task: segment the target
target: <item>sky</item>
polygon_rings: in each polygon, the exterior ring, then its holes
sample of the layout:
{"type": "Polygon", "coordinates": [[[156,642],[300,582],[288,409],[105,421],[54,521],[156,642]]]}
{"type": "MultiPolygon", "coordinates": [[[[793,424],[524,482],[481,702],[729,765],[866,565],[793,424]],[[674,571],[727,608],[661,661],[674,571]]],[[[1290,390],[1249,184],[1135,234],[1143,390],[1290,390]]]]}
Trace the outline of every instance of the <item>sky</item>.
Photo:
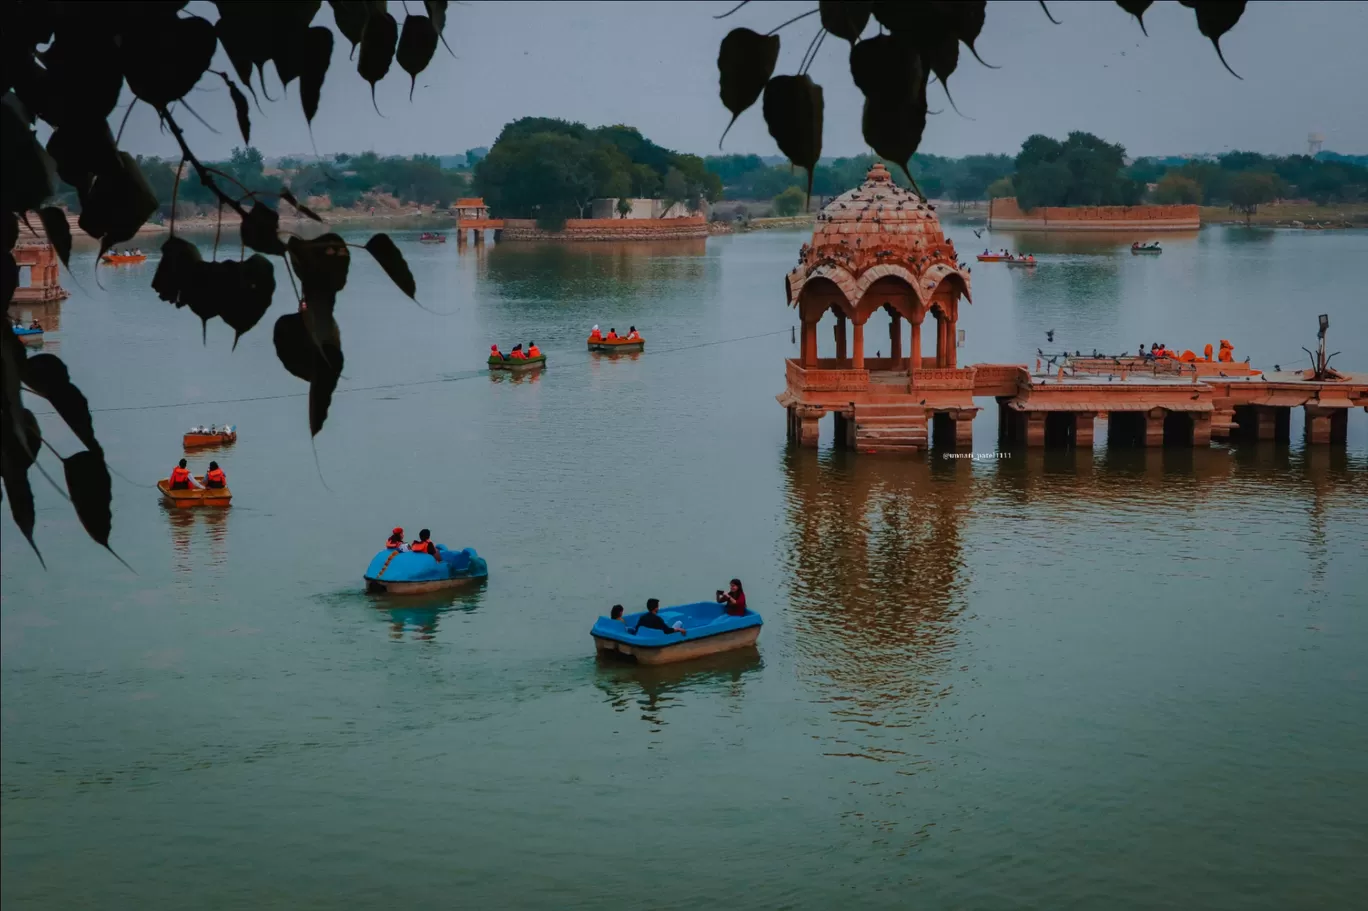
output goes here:
{"type": "MultiPolygon", "coordinates": [[[[1058,27],[1034,3],[994,0],[976,48],[991,70],[964,52],[950,84],[960,114],[951,109],[939,85],[930,88],[931,116],[920,151],[950,156],[1016,152],[1026,136],[1084,130],[1125,146],[1131,156],[1210,153],[1239,149],[1280,155],[1305,152],[1308,132],[1324,133],[1326,149],[1362,155],[1368,145],[1368,2],[1253,2],[1221,45],[1239,80],[1224,70],[1209,41],[1198,33],[1193,12],[1175,2],[1157,2],[1144,17],[1149,37],[1113,2],[1050,2],[1058,27]]],[[[396,65],[377,89],[378,114],[339,34],[311,139],[299,107],[297,82],[283,99],[272,69],[266,78],[274,103],[262,99],[263,114],[253,111],[252,143],[268,155],[373,151],[386,155],[451,154],[492,143],[504,123],[523,116],[558,117],[596,125],[626,122],[662,146],[702,155],[713,154],[730,116],[718,100],[716,58],[719,41],[734,26],[764,32],[816,6],[815,2],[753,2],[726,19],[714,19],[734,2],[485,2],[468,0],[450,7],[446,36],[455,57],[440,48],[409,102],[409,78],[396,65]]],[[[861,96],[849,78],[846,42],[828,35],[809,73],[825,90],[825,156],[867,153],[860,135],[861,96]]],[[[179,117],[197,154],[220,159],[241,142],[226,89],[214,78],[204,80],[188,101],[219,133],[179,117]]],[[[135,153],[178,157],[171,137],[161,135],[150,108],[138,104],[123,133],[122,148],[135,153]]],[[[778,155],[756,103],[729,132],[723,152],[778,155]]],[[[777,73],[794,73],[819,24],[815,15],[784,27],[777,73]]],[[[315,22],[332,25],[326,3],[315,22]]],[[[402,5],[391,2],[391,11],[402,21],[402,5]]]]}

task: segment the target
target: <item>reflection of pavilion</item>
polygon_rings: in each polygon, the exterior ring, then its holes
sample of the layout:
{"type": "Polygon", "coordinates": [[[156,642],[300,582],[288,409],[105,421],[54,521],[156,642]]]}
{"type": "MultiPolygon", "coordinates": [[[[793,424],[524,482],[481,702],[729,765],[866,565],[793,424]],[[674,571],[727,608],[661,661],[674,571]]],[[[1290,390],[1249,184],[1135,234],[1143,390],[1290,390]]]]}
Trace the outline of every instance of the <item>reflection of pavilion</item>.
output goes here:
{"type": "Polygon", "coordinates": [[[932,414],[953,423],[956,440],[967,444],[976,407],[973,403],[974,371],[956,369],[956,326],[960,297],[969,298],[969,278],[959,267],[953,243],[945,238],[935,212],[915,195],[894,185],[884,165],[876,163],[861,186],[836,198],[820,212],[811,245],[803,247],[799,265],[786,278],[788,301],[798,307],[802,328],[801,357],[787,361],[787,390],[778,397],[788,410],[790,434],[806,445],[817,445],[817,422],[827,411],[837,415],[837,439],[843,443],[889,449],[924,448],[927,442],[927,420],[932,414]],[[865,323],[881,309],[889,315],[889,357],[866,357],[865,323]],[[817,326],[828,311],[835,315],[836,358],[818,358],[817,326]],[[934,356],[923,357],[923,324],[928,313],[934,317],[934,356]],[[903,353],[902,320],[911,326],[907,355],[903,353]],[[853,345],[847,346],[847,322],[853,323],[853,345]]]}

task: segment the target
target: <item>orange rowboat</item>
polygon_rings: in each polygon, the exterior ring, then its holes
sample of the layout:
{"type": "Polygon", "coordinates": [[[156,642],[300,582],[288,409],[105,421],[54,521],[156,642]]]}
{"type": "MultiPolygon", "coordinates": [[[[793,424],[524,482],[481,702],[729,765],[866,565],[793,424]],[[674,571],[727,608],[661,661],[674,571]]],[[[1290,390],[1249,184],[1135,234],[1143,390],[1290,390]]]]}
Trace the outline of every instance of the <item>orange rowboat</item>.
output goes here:
{"type": "Polygon", "coordinates": [[[134,264],[144,262],[147,258],[146,254],[131,254],[125,255],[107,254],[103,256],[103,261],[108,264],[134,264]]]}
{"type": "Polygon", "coordinates": [[[188,432],[183,435],[183,446],[187,449],[219,446],[234,443],[237,437],[235,429],[229,429],[215,432],[188,432]]]}
{"type": "MultiPolygon", "coordinates": [[[[163,478],[156,483],[164,503],[175,508],[210,507],[227,507],[231,505],[232,494],[227,487],[213,489],[195,488],[171,490],[169,479],[163,478]]],[[[203,476],[196,476],[195,480],[202,485],[204,481],[203,476]]]]}
{"type": "Polygon", "coordinates": [[[993,262],[1006,261],[1008,257],[1000,255],[981,255],[977,255],[977,260],[981,262],[993,262]]]}
{"type": "Polygon", "coordinates": [[[589,339],[587,342],[589,351],[608,352],[639,352],[644,350],[645,340],[641,337],[633,339],[620,338],[616,339],[589,339]]]}

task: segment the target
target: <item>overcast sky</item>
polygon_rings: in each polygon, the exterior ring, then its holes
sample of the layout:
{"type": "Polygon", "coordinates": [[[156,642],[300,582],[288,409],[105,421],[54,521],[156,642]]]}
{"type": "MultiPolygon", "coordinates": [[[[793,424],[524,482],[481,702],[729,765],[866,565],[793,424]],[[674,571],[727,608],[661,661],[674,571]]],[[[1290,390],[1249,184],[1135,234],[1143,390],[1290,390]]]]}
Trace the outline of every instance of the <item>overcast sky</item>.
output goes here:
{"type": "MultiPolygon", "coordinates": [[[[1308,132],[1325,133],[1327,150],[1368,153],[1368,4],[1356,2],[1253,3],[1222,44],[1227,60],[1244,81],[1225,72],[1209,42],[1197,32],[1193,12],[1175,2],[1157,2],[1146,16],[1149,38],[1114,2],[1056,3],[1049,4],[1061,26],[1052,25],[1034,2],[991,2],[977,49],[997,70],[986,69],[965,52],[950,85],[962,116],[950,109],[939,86],[931,87],[931,107],[945,112],[930,119],[921,151],[953,156],[987,152],[1015,153],[1025,136],[1085,130],[1123,144],[1131,155],[1201,153],[1240,149],[1286,154],[1305,151],[1308,132]]],[[[469,2],[451,6],[446,35],[456,58],[441,48],[408,101],[409,79],[396,65],[378,90],[379,116],[340,36],[310,143],[294,84],[283,102],[272,70],[267,85],[275,101],[254,112],[252,142],[268,156],[306,152],[453,153],[491,144],[504,122],[533,114],[596,124],[627,123],[664,147],[712,155],[729,117],[717,97],[716,53],[720,40],[732,27],[745,26],[763,32],[816,5],[812,2],[754,2],[727,19],[713,19],[733,2],[469,2]]],[[[861,96],[847,73],[848,44],[829,35],[810,74],[826,90],[825,156],[864,153],[859,127],[861,96]]],[[[198,153],[216,159],[241,143],[226,90],[206,79],[190,103],[221,135],[181,117],[198,153]]],[[[124,149],[175,158],[174,142],[159,133],[150,110],[141,104],[124,131],[124,149]]],[[[745,114],[727,137],[725,152],[777,154],[757,105],[745,114]]],[[[815,15],[784,28],[778,72],[793,72],[818,26],[815,15]]],[[[332,25],[327,4],[315,21],[332,25]]],[[[400,3],[390,9],[403,22],[400,3]]]]}

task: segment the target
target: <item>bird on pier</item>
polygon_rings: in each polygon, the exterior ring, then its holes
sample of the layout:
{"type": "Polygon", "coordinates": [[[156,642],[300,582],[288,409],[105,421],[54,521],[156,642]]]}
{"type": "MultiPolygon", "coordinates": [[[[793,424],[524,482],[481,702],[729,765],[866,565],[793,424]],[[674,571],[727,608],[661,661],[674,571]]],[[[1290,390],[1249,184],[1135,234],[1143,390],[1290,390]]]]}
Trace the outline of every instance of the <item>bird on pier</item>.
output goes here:
{"type": "Polygon", "coordinates": [[[1228,376],[1222,371],[1220,371],[1219,374],[1221,377],[1225,378],[1228,376]]]}
{"type": "Polygon", "coordinates": [[[1038,347],[1037,350],[1037,355],[1043,357],[1044,357],[1044,355],[1042,349],[1038,347]]]}
{"type": "Polygon", "coordinates": [[[927,400],[924,399],[920,400],[919,405],[925,406],[926,402],[926,401],[927,400]]]}
{"type": "Polygon", "coordinates": [[[1282,371],[1281,370],[1281,367],[1278,363],[1274,365],[1274,370],[1278,372],[1282,371]]]}
{"type": "Polygon", "coordinates": [[[1194,393],[1194,394],[1190,396],[1190,399],[1195,401],[1196,400],[1200,398],[1200,393],[1194,393]]]}
{"type": "Polygon", "coordinates": [[[1052,343],[1054,340],[1054,330],[1048,330],[1046,333],[1047,341],[1052,343]]]}

